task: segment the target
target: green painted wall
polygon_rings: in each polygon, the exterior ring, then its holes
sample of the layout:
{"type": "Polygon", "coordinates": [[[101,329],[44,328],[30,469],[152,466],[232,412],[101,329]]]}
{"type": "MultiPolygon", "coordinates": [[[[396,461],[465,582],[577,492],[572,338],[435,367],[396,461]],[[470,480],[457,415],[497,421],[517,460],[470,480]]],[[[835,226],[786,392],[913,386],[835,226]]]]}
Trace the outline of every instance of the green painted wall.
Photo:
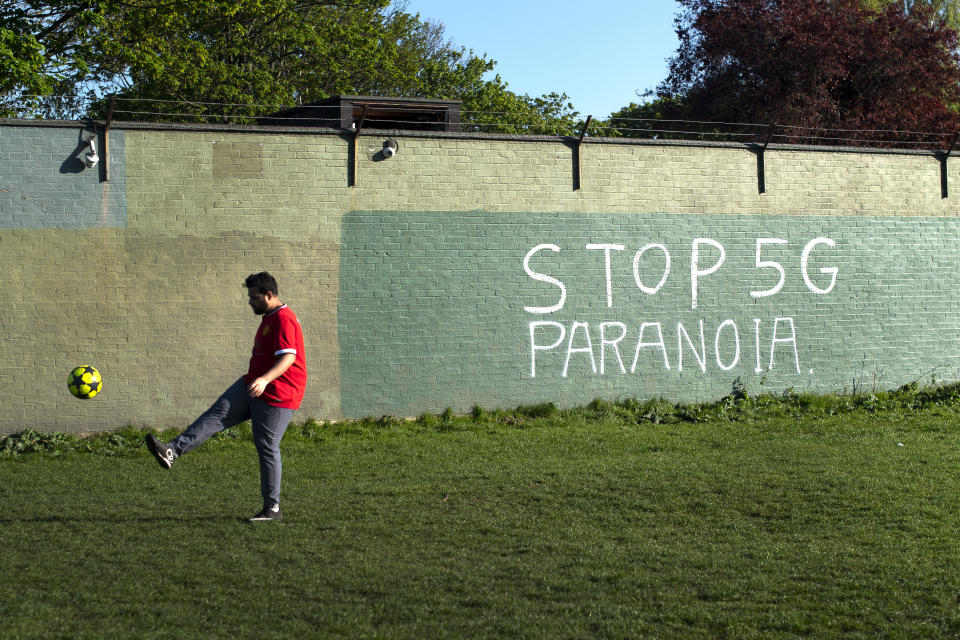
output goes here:
{"type": "Polygon", "coordinates": [[[400,154],[386,162],[379,158],[383,136],[360,135],[355,186],[349,186],[351,138],[332,131],[301,132],[152,129],[148,126],[114,125],[101,167],[83,170],[74,161],[87,129],[75,123],[0,122],[0,273],[8,287],[5,313],[0,316],[0,385],[8,391],[0,417],[0,434],[28,428],[85,432],[137,425],[184,427],[245,369],[256,321],[246,303],[243,277],[264,268],[279,277],[282,297],[298,314],[305,329],[310,383],[300,418],[332,419],[554,401],[568,406],[600,397],[655,396],[689,400],[719,398],[739,376],[751,391],[786,389],[842,390],[855,384],[893,386],[919,378],[957,379],[957,207],[958,163],[949,162],[950,197],[942,198],[939,161],[932,155],[767,149],[765,194],[758,191],[756,155],[745,147],[585,141],[582,151],[582,189],[574,191],[572,148],[560,139],[400,134],[400,154]],[[74,400],[65,389],[66,373],[77,364],[94,364],[105,374],[104,392],[89,402],[74,400]],[[810,247],[805,281],[800,261],[808,242],[828,238],[810,247]],[[691,286],[697,272],[697,308],[691,286]]]}
{"type": "Polygon", "coordinates": [[[689,401],[726,395],[737,377],[754,393],[764,388],[833,391],[854,385],[899,384],[934,372],[955,379],[960,371],[960,298],[954,289],[960,258],[955,246],[960,228],[955,219],[733,215],[608,214],[449,212],[419,213],[353,212],[344,217],[339,316],[343,413],[349,416],[416,412],[549,401],[573,406],[596,398],[657,397],[689,401]]]}

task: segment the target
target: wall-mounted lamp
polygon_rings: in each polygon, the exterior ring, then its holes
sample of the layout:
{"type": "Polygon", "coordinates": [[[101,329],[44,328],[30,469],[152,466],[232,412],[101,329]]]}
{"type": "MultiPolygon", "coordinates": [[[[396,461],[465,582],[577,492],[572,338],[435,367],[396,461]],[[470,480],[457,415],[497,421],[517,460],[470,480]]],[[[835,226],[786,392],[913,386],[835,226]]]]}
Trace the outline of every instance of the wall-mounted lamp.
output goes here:
{"type": "Polygon", "coordinates": [[[95,142],[95,138],[92,136],[86,140],[89,146],[89,150],[83,157],[84,164],[89,168],[93,167],[98,163],[100,159],[96,152],[95,142]]]}
{"type": "Polygon", "coordinates": [[[383,144],[383,148],[382,152],[385,158],[390,158],[398,153],[399,146],[396,140],[388,139],[383,144]]]}

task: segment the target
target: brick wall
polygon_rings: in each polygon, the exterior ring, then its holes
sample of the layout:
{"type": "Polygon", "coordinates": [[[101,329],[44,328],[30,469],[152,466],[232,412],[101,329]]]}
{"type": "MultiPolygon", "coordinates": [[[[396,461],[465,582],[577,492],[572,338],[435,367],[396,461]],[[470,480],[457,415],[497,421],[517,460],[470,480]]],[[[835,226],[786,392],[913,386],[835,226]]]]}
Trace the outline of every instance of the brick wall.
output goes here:
{"type": "MultiPolygon", "coordinates": [[[[751,392],[785,389],[836,391],[858,385],[896,386],[913,379],[958,378],[957,196],[941,197],[941,163],[932,155],[769,148],[764,156],[765,193],[759,193],[757,155],[746,147],[585,141],[581,151],[581,190],[573,190],[573,149],[563,140],[399,135],[399,155],[382,159],[383,136],[360,135],[353,187],[349,137],[335,133],[112,128],[102,165],[89,170],[77,164],[92,130],[76,123],[0,123],[0,269],[10,292],[0,323],[0,388],[6,389],[0,434],[28,428],[84,432],[134,425],[185,426],[244,370],[257,320],[247,306],[243,277],[264,268],[278,276],[282,298],[297,312],[305,329],[311,382],[299,418],[327,419],[501,406],[543,401],[577,404],[599,397],[665,397],[675,400],[713,399],[727,393],[738,376],[751,392]],[[105,390],[92,401],[75,401],[64,386],[71,367],[90,363],[105,374],[105,390]]],[[[949,185],[957,184],[957,162],[949,163],[949,185]]]]}

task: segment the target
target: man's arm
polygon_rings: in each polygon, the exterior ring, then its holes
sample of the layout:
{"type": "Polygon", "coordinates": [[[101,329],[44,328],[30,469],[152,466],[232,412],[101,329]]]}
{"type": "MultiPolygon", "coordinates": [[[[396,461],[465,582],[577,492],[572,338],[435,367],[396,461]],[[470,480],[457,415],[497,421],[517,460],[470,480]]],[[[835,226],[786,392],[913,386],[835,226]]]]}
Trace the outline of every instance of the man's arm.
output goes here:
{"type": "Polygon", "coordinates": [[[268,372],[252,381],[247,388],[249,396],[254,398],[262,395],[267,385],[283,374],[294,362],[296,358],[296,354],[292,353],[285,353],[279,357],[274,365],[268,372]]]}

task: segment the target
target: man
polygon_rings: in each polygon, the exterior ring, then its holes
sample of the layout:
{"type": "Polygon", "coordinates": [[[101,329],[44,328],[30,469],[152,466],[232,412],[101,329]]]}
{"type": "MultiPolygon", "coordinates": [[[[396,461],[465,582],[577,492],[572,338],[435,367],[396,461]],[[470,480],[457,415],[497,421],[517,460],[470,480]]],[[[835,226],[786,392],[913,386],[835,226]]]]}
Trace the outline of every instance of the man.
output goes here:
{"type": "Polygon", "coordinates": [[[256,334],[248,372],[223,393],[216,402],[187,429],[168,444],[160,441],[151,433],[146,438],[147,445],[162,467],[169,469],[178,457],[196,448],[214,434],[247,420],[252,422],[253,436],[259,459],[263,509],[248,521],[279,521],[282,517],[279,504],[281,477],[281,459],[279,443],[295,410],[299,408],[304,394],[307,377],[302,331],[296,314],[279,300],[276,280],[269,273],[261,272],[247,277],[245,283],[248,290],[249,303],[255,314],[264,316],[256,334]]]}

